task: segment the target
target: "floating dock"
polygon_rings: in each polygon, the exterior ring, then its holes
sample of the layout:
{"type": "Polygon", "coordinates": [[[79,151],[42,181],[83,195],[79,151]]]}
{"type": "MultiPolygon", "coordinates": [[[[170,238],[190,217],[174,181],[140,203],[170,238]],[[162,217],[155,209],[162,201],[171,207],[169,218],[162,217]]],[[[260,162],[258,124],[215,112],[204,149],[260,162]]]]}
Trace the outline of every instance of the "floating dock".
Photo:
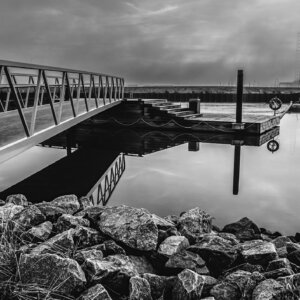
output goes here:
{"type": "Polygon", "coordinates": [[[188,108],[183,108],[180,104],[176,104],[165,99],[132,99],[124,101],[118,106],[93,118],[92,121],[93,124],[106,124],[110,126],[121,127],[144,128],[162,130],[179,130],[205,132],[232,133],[237,133],[255,135],[260,135],[269,131],[276,127],[280,124],[281,115],[243,114],[241,123],[236,123],[236,119],[235,114],[225,113],[210,113],[200,112],[198,108],[194,109],[192,105],[188,108]]]}

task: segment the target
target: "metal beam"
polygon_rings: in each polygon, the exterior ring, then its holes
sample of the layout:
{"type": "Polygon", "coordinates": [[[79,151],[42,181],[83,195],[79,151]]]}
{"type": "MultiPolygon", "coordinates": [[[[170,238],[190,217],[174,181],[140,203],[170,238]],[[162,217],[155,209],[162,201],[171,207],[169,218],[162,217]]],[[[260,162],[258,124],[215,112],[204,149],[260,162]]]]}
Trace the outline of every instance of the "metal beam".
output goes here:
{"type": "Polygon", "coordinates": [[[10,86],[10,88],[13,93],[14,98],[16,99],[17,105],[17,109],[23,126],[26,136],[29,137],[30,135],[30,134],[26,120],[23,113],[21,103],[17,92],[14,86],[14,83],[7,66],[5,66],[4,69],[5,74],[7,78],[7,80],[10,86]]]}

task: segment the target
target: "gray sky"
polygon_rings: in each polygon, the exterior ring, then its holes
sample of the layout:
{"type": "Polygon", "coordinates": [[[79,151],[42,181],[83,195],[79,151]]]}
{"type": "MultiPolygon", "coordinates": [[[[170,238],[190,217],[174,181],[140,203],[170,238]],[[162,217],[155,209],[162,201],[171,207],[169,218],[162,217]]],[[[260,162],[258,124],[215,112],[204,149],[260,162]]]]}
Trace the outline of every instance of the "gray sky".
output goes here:
{"type": "Polygon", "coordinates": [[[50,0],[0,0],[0,47],[1,59],[13,60],[88,70],[123,75],[128,84],[214,84],[234,82],[236,69],[244,67],[246,80],[252,84],[273,84],[277,81],[290,81],[295,78],[296,66],[296,38],[300,28],[300,0],[163,0],[50,0]]]}

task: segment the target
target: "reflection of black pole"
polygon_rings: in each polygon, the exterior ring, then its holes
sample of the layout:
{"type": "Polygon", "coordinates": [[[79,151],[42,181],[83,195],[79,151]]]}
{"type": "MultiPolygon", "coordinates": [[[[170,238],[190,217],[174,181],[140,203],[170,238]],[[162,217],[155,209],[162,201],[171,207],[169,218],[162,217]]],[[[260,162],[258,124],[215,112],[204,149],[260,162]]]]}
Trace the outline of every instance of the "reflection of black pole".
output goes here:
{"type": "Polygon", "coordinates": [[[242,123],[242,110],[243,92],[243,70],[238,70],[237,81],[237,87],[236,104],[236,123],[242,123]]]}
{"type": "Polygon", "coordinates": [[[240,158],[241,146],[237,145],[235,146],[234,157],[234,167],[233,184],[233,193],[234,195],[238,195],[239,191],[239,185],[240,167],[240,158]]]}

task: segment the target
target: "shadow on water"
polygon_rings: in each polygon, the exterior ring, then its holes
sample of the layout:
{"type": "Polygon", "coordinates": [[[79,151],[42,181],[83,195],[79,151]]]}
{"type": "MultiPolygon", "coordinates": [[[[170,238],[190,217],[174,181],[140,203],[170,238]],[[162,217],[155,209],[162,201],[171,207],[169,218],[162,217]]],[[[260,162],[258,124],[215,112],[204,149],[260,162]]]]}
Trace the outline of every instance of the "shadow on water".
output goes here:
{"type": "Polygon", "coordinates": [[[86,196],[91,198],[95,204],[106,205],[125,170],[125,156],[142,156],[187,143],[189,151],[200,151],[200,143],[228,144],[234,146],[233,194],[237,195],[239,191],[240,159],[242,146],[260,146],[274,139],[279,133],[278,127],[260,136],[243,136],[231,134],[217,134],[193,132],[188,133],[172,131],[154,131],[119,129],[110,130],[80,126],[58,135],[42,143],[41,147],[63,148],[67,150],[67,156],[20,182],[1,192],[0,197],[5,199],[7,195],[18,193],[25,194],[31,202],[49,201],[60,195],[75,194],[79,197],[86,196]]]}

